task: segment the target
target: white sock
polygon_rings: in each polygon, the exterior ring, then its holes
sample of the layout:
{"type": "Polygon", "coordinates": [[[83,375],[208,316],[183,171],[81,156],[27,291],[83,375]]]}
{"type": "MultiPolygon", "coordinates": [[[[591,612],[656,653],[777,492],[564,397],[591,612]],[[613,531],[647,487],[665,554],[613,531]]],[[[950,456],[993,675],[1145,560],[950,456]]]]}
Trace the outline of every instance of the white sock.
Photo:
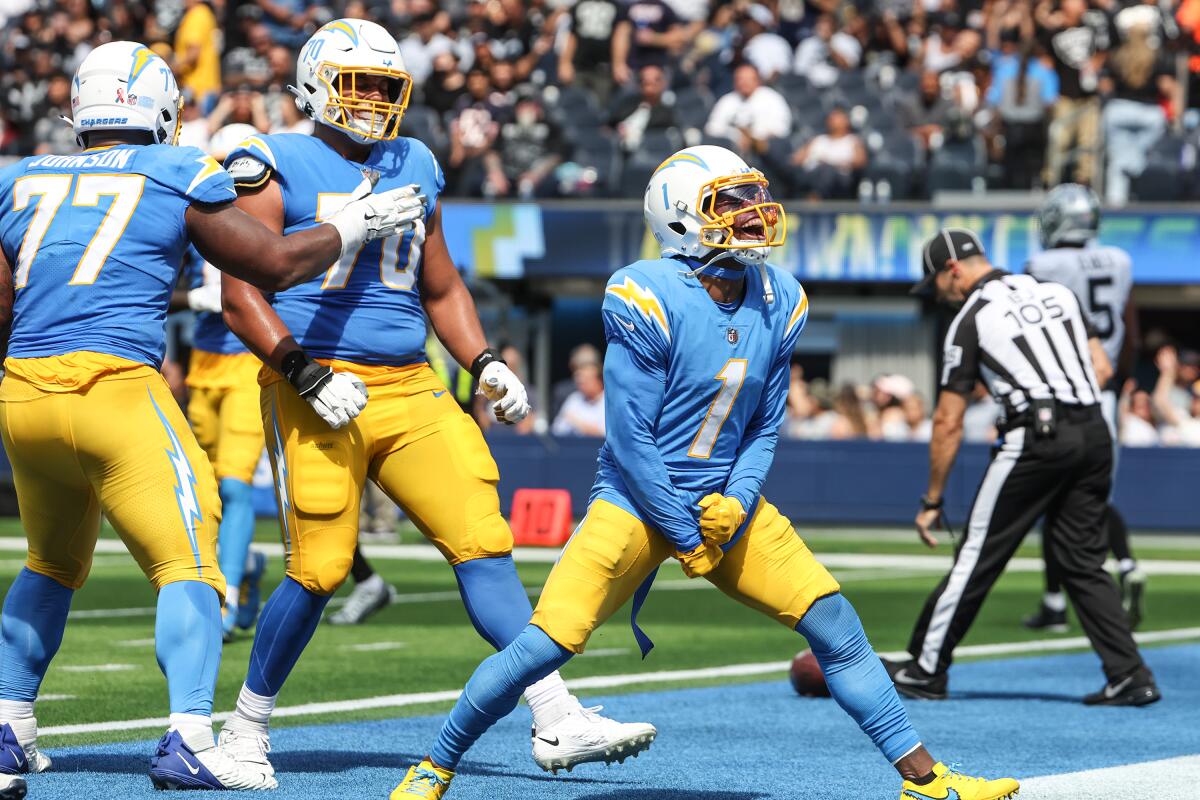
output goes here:
{"type": "Polygon", "coordinates": [[[36,743],[37,735],[36,720],[33,715],[34,701],[20,701],[0,700],[0,721],[6,722],[11,726],[19,744],[24,748],[36,743]]]}
{"type": "Polygon", "coordinates": [[[237,599],[237,591],[229,593],[231,594],[227,597],[225,603],[226,613],[233,615],[237,613],[239,606],[237,599]]]}
{"type": "Polygon", "coordinates": [[[1118,564],[1120,573],[1124,574],[1136,569],[1137,565],[1135,560],[1131,558],[1127,558],[1125,559],[1121,559],[1118,564]]]}
{"type": "Polygon", "coordinates": [[[252,691],[244,684],[240,691],[234,713],[226,723],[227,726],[232,725],[233,729],[254,730],[266,734],[270,717],[275,707],[278,695],[268,697],[259,695],[252,691]]]}
{"type": "Polygon", "coordinates": [[[384,586],[384,582],[381,576],[377,573],[373,573],[370,577],[358,584],[356,588],[370,589],[372,591],[380,591],[384,586]]]}
{"type": "Polygon", "coordinates": [[[524,697],[532,713],[535,728],[546,728],[555,724],[572,711],[580,706],[578,700],[570,694],[559,672],[556,671],[525,689],[524,697]]]}
{"type": "Polygon", "coordinates": [[[254,556],[254,550],[248,550],[244,569],[247,574],[253,571],[256,567],[254,556]]]}
{"type": "Polygon", "coordinates": [[[1044,594],[1043,603],[1049,610],[1056,612],[1064,612],[1066,609],[1066,597],[1062,591],[1052,593],[1048,592],[1044,594]]]}
{"type": "Polygon", "coordinates": [[[201,752],[215,746],[211,716],[196,714],[172,713],[169,718],[169,728],[178,731],[186,744],[194,752],[201,752]]]}

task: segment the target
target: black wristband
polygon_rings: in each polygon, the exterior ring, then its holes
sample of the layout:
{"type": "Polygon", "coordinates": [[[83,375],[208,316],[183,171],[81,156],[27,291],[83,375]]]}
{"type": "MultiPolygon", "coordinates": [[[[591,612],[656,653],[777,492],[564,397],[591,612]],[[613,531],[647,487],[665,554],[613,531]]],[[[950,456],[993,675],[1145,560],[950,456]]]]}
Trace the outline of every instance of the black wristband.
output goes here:
{"type": "Polygon", "coordinates": [[[506,363],[501,356],[500,352],[492,348],[487,348],[478,355],[473,361],[470,368],[470,372],[476,381],[478,381],[483,370],[489,363],[495,362],[506,363]]]}
{"type": "Polygon", "coordinates": [[[935,501],[929,499],[928,495],[922,495],[920,499],[920,503],[923,511],[940,510],[944,507],[944,498],[940,498],[935,501]]]}
{"type": "Polygon", "coordinates": [[[332,370],[314,361],[302,350],[295,350],[284,356],[281,363],[283,375],[302,397],[306,397],[322,385],[332,374],[332,370]]]}

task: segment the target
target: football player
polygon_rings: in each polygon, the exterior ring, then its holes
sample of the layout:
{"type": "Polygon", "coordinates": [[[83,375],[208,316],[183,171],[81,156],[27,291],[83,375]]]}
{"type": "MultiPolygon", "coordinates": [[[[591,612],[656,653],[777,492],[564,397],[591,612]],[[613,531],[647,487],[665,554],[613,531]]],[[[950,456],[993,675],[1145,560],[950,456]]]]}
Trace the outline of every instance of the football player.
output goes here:
{"type": "Polygon", "coordinates": [[[420,214],[411,191],[372,195],[365,181],[357,198],[326,224],[284,238],[232,205],[236,195],[231,178],[215,160],[194,148],[173,146],[179,132],[180,93],[168,65],[142,44],[116,41],[94,49],[81,63],[72,83],[73,127],[84,154],[27,158],[0,173],[0,322],[11,327],[0,399],[0,431],[11,466],[29,550],[26,564],[6,593],[0,630],[0,773],[44,772],[51,761],[37,749],[34,704],[43,677],[61,642],[71,600],[88,575],[102,514],[110,521],[157,591],[156,654],[169,686],[170,726],[151,762],[150,777],[157,787],[230,789],[274,787],[270,773],[239,763],[214,745],[210,714],[221,649],[220,607],[226,586],[214,552],[220,508],[214,475],[159,372],[164,350],[164,320],[189,239],[209,262],[267,289],[282,289],[322,271],[335,257],[356,252],[371,238],[390,235],[420,214]]]}
{"type": "MultiPolygon", "coordinates": [[[[218,561],[228,585],[222,619],[224,641],[231,641],[235,628],[249,630],[258,616],[261,579],[265,571],[265,555],[250,550],[255,524],[252,481],[264,444],[257,377],[261,363],[223,323],[220,304],[220,271],[199,257],[193,248],[189,259],[194,287],[187,293],[187,305],[197,313],[190,361],[186,379],[189,390],[187,417],[198,442],[207,455],[215,473],[222,510],[218,539],[218,561]]],[[[208,153],[221,162],[239,142],[258,132],[253,126],[235,123],[219,129],[209,142],[208,153]]]]}
{"type": "MultiPolygon", "coordinates": [[[[1049,192],[1038,214],[1043,251],[1034,255],[1026,266],[1026,272],[1041,280],[1061,283],[1073,291],[1092,324],[1115,371],[1108,385],[1102,388],[1101,409],[1113,438],[1114,474],[1119,450],[1117,395],[1121,383],[1133,370],[1138,329],[1136,308],[1131,300],[1132,266],[1130,255],[1120,248],[1098,243],[1101,212],[1098,198],[1090,188],[1076,184],[1062,184],[1049,192]]],[[[1118,562],[1118,575],[1124,603],[1134,629],[1141,620],[1145,575],[1139,568],[1131,550],[1127,525],[1110,499],[1107,514],[1109,545],[1118,562]]],[[[1024,626],[1037,630],[1066,631],[1066,602],[1059,567],[1045,548],[1046,588],[1039,611],[1023,619],[1024,626]]]]}
{"type": "MultiPolygon", "coordinates": [[[[608,348],[604,364],[608,428],[588,511],[549,577],[531,621],[512,644],[477,668],[425,760],[410,770],[391,798],[442,798],[464,753],[485,730],[512,710],[522,689],[582,651],[593,631],[632,597],[637,608],[662,562],[674,556],[688,577],[704,577],[733,598],[806,636],[833,695],[900,773],[904,798],[994,799],[1015,795],[1019,784],[1010,778],[989,781],[953,772],[931,757],[912,728],[888,676],[868,642],[856,612],[783,515],[760,495],[786,407],[792,351],[808,316],[808,299],[792,275],[765,264],[770,249],[786,241],[784,209],[770,198],[766,179],[730,150],[701,145],[677,152],[658,167],[646,188],[643,211],[663,256],[621,268],[608,282],[602,308],[608,348]]],[[[644,653],[651,644],[633,623],[644,653]]]]}
{"type": "MultiPolygon", "coordinates": [[[[530,411],[524,386],[486,342],[471,298],[447,252],[438,200],[445,178],[427,146],[398,132],[412,86],[394,38],[376,23],[349,18],[325,24],[301,49],[295,91],[300,109],[317,123],[313,135],[285,134],[253,137],[234,150],[227,162],[239,191],[238,205],[278,232],[311,228],[340,206],[365,172],[378,176],[379,187],[418,187],[425,215],[411,231],[368,245],[332,264],[325,275],[268,299],[257,288],[236,280],[224,281],[223,301],[226,323],[263,361],[261,407],[276,483],[287,563],[286,576],[265,604],[256,631],[247,678],[220,739],[244,759],[268,769],[268,721],[280,689],[315,630],[325,606],[351,570],[364,482],[373,479],[451,563],[468,613],[480,635],[498,649],[510,643],[528,622],[532,610],[512,560],[512,534],[499,509],[497,468],[480,431],[430,369],[424,351],[427,313],[439,337],[460,364],[469,365],[501,421],[515,424],[530,411]]],[[[615,758],[616,748],[647,747],[655,732],[651,725],[616,723],[580,706],[555,672],[525,693],[535,722],[534,758],[544,767],[615,758]]]]}

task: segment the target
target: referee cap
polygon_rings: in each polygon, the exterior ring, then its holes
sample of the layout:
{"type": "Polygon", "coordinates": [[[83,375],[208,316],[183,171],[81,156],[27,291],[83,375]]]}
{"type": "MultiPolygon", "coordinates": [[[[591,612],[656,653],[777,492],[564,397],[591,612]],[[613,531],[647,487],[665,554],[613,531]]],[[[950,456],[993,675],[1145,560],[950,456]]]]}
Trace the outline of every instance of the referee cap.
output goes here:
{"type": "Polygon", "coordinates": [[[945,269],[949,261],[953,260],[957,261],[976,256],[987,256],[982,244],[976,233],[964,228],[942,228],[925,245],[922,252],[923,279],[911,289],[910,294],[924,296],[933,295],[935,275],[945,269]]]}

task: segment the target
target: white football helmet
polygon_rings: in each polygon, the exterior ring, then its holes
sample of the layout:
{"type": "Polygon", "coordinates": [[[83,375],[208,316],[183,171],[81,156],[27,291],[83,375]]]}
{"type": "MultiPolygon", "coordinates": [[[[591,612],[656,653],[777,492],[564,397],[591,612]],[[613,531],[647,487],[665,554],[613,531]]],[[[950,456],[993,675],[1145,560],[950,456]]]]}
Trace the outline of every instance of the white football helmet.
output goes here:
{"type": "Polygon", "coordinates": [[[297,86],[291,87],[300,111],[316,122],[339,129],[361,144],[394,139],[399,135],[400,122],[409,102],[413,82],[405,69],[397,41],[381,26],[373,22],[357,19],[340,19],[328,23],[319,29],[302,48],[297,60],[297,86]],[[387,78],[387,102],[357,98],[356,81],[366,76],[387,78]]]}
{"type": "Polygon", "coordinates": [[[176,81],[168,64],[144,45],[130,41],[118,41],[104,44],[91,51],[78,67],[72,83],[71,95],[72,113],[71,121],[79,146],[85,146],[84,134],[99,130],[140,130],[149,132],[155,143],[175,144],[179,133],[182,101],[176,81]]]}
{"type": "Polygon", "coordinates": [[[683,149],[666,159],[651,176],[644,198],[644,213],[648,226],[659,244],[663,256],[681,255],[707,262],[725,250],[742,264],[760,267],[768,300],[774,299],[764,265],[772,248],[786,242],[786,216],[781,205],[773,201],[768,190],[768,181],[762,173],[749,167],[741,157],[725,148],[708,144],[683,149]],[[744,235],[757,228],[762,232],[757,236],[744,235]]]}
{"type": "Polygon", "coordinates": [[[228,155],[240,144],[251,137],[259,135],[258,129],[251,125],[244,123],[230,123],[217,130],[210,138],[207,147],[208,153],[219,162],[223,162],[228,155]]]}

